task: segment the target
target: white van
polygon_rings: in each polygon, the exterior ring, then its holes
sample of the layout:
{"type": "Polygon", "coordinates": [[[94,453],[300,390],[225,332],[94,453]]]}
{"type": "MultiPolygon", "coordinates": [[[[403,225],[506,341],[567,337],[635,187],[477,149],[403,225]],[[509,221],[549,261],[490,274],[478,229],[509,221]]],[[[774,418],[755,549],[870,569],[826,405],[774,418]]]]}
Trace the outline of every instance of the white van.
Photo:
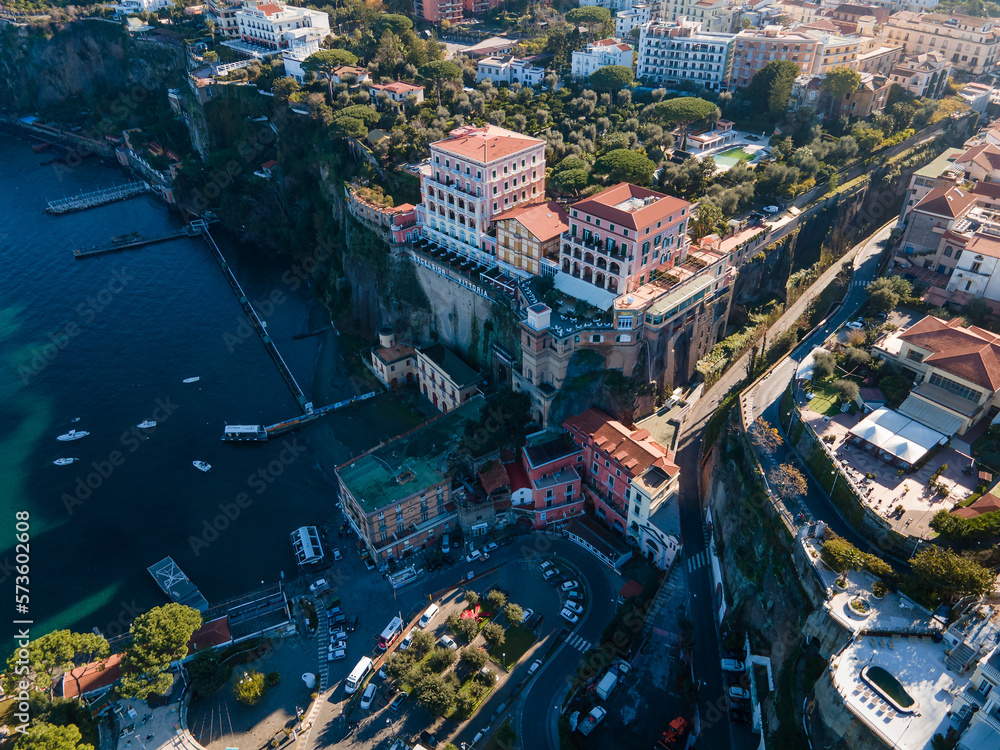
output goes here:
{"type": "Polygon", "coordinates": [[[439,606],[432,604],[423,613],[418,622],[418,626],[423,629],[427,627],[431,621],[439,612],[439,606]]]}

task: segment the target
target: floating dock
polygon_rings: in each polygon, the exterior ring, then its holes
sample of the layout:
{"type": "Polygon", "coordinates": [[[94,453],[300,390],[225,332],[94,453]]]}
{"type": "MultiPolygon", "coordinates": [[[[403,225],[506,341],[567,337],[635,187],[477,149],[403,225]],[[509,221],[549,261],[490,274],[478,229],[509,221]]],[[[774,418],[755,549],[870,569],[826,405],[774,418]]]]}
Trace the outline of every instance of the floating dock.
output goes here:
{"type": "Polygon", "coordinates": [[[178,230],[151,236],[145,236],[137,234],[123,235],[113,238],[109,243],[75,250],[74,255],[77,259],[142,247],[147,245],[183,237],[197,236],[199,232],[189,227],[178,230]]]}
{"type": "Polygon", "coordinates": [[[45,212],[52,214],[63,214],[99,206],[131,198],[152,190],[151,186],[144,182],[132,182],[127,184],[81,194],[77,196],[49,201],[45,212]]]}
{"type": "Polygon", "coordinates": [[[205,598],[172,559],[168,556],[151,566],[147,569],[161,589],[173,602],[192,607],[204,613],[208,608],[208,603],[205,598]]]}
{"type": "Polygon", "coordinates": [[[378,393],[373,391],[368,393],[309,411],[303,415],[268,426],[254,425],[226,425],[221,440],[231,442],[263,442],[310,423],[321,417],[348,406],[373,398],[378,393]]]}

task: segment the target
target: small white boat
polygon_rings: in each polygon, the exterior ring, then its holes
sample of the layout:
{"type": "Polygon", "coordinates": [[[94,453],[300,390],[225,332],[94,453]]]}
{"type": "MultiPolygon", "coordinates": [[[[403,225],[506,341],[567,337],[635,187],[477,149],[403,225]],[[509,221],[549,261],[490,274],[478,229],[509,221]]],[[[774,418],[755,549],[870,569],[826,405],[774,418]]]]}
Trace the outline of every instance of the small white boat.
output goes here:
{"type": "Polygon", "coordinates": [[[78,458],[59,458],[52,462],[58,466],[62,466],[69,465],[75,462],[81,460],[78,458]]]}
{"type": "Polygon", "coordinates": [[[190,377],[185,379],[182,381],[184,384],[188,384],[197,382],[200,380],[200,376],[193,376],[195,377],[190,377]]]}
{"type": "Polygon", "coordinates": [[[150,420],[147,419],[137,425],[138,428],[143,429],[147,429],[156,427],[157,423],[156,421],[150,420]]]}
{"type": "Polygon", "coordinates": [[[66,442],[81,439],[91,434],[87,431],[71,429],[68,433],[58,436],[56,440],[66,442]]]}
{"type": "Polygon", "coordinates": [[[75,417],[70,420],[71,423],[75,423],[80,421],[80,417],[75,417]]]}
{"type": "Polygon", "coordinates": [[[211,469],[211,465],[206,462],[198,460],[199,461],[193,461],[192,464],[193,466],[203,472],[207,472],[211,469]]]}

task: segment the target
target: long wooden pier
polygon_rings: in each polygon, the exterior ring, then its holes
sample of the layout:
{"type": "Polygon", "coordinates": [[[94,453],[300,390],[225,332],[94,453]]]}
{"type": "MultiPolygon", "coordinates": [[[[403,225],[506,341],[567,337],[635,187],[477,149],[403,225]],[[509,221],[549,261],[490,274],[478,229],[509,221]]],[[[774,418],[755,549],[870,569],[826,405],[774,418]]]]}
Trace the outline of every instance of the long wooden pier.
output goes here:
{"type": "Polygon", "coordinates": [[[212,251],[221,269],[265,347],[277,366],[280,374],[295,397],[298,404],[307,414],[311,411],[311,406],[267,331],[265,325],[260,319],[215,242],[210,233],[206,222],[200,219],[191,222],[192,230],[201,234],[212,251]]]}
{"type": "Polygon", "coordinates": [[[226,425],[221,440],[229,442],[263,442],[298,428],[343,408],[375,397],[378,393],[374,391],[309,411],[304,414],[269,426],[253,425],[226,425]]]}
{"type": "Polygon", "coordinates": [[[148,183],[137,181],[95,191],[80,194],[72,197],[49,201],[46,209],[46,213],[57,214],[63,214],[87,209],[134,197],[152,189],[148,183]]]}
{"type": "Polygon", "coordinates": [[[189,227],[185,227],[181,229],[152,236],[145,236],[137,234],[125,235],[114,238],[108,243],[86,248],[80,248],[74,251],[74,256],[78,259],[130,249],[187,236],[197,236],[199,232],[189,227]]]}

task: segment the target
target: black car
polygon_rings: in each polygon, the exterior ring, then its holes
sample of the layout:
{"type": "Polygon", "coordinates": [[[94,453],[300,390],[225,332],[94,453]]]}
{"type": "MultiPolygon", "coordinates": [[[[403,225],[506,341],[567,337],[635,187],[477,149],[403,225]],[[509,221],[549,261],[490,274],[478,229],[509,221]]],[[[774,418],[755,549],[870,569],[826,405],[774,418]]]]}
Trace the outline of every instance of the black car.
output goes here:
{"type": "Polygon", "coordinates": [[[420,741],[433,749],[438,747],[439,742],[434,735],[430,734],[427,730],[423,730],[419,736],[420,741]]]}
{"type": "Polygon", "coordinates": [[[564,574],[559,574],[548,579],[547,582],[552,588],[570,579],[564,574]]]}
{"type": "Polygon", "coordinates": [[[440,559],[436,559],[427,563],[426,568],[427,572],[433,572],[443,567],[444,562],[440,559]]]}
{"type": "Polygon", "coordinates": [[[332,615],[331,624],[334,625],[339,625],[345,623],[347,618],[342,612],[332,615]]]}
{"type": "Polygon", "coordinates": [[[453,565],[455,562],[454,558],[449,555],[443,555],[440,559],[441,563],[448,566],[453,565]]]}
{"type": "Polygon", "coordinates": [[[544,619],[542,613],[535,613],[524,622],[524,626],[529,630],[535,631],[541,624],[544,619]]]}
{"type": "Polygon", "coordinates": [[[357,626],[358,618],[355,614],[346,620],[344,629],[348,632],[354,632],[357,626]]]}

